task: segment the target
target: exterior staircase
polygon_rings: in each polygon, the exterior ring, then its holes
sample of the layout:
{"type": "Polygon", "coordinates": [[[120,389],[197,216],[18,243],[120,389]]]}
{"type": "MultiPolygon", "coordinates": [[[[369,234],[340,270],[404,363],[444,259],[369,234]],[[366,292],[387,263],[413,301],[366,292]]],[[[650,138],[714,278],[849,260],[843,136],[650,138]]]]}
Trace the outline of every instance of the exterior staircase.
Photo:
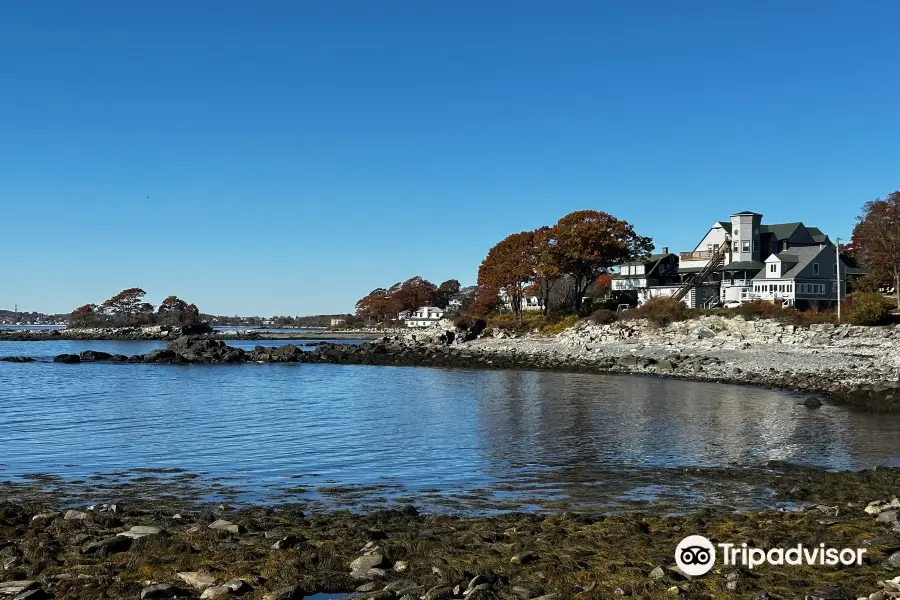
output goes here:
{"type": "Polygon", "coordinates": [[[714,253],[708,262],[698,274],[689,281],[685,282],[672,296],[675,300],[681,301],[697,286],[706,282],[715,271],[719,267],[723,264],[730,247],[730,241],[725,241],[714,253]]]}

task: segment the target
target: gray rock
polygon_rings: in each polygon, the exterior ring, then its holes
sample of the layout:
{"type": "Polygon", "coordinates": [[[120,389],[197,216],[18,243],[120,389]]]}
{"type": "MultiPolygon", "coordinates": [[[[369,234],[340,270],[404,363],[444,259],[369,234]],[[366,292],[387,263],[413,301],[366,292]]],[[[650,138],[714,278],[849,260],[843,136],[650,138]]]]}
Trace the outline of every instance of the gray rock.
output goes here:
{"type": "Polygon", "coordinates": [[[201,600],[219,598],[226,598],[234,595],[231,588],[224,586],[213,586],[204,590],[200,597],[201,600]]]}
{"type": "Polygon", "coordinates": [[[382,587],[380,583],[376,582],[370,582],[357,587],[355,591],[361,593],[367,593],[379,590],[382,587]]]}
{"type": "Polygon", "coordinates": [[[804,407],[811,408],[818,408],[822,406],[822,402],[814,396],[809,396],[802,403],[804,407]]]}
{"type": "Polygon", "coordinates": [[[876,522],[892,525],[898,522],[898,515],[900,515],[900,511],[896,510],[887,510],[887,511],[880,512],[876,518],[876,522]]]}
{"type": "Polygon", "coordinates": [[[657,566],[650,572],[649,577],[651,579],[657,580],[665,577],[665,571],[661,567],[657,566]]]}
{"type": "Polygon", "coordinates": [[[160,534],[162,530],[160,528],[151,526],[134,526],[128,531],[117,534],[123,537],[127,537],[133,539],[139,539],[147,536],[160,534]]]}
{"type": "Polygon", "coordinates": [[[385,560],[381,554],[376,553],[374,554],[364,555],[351,562],[349,566],[352,571],[357,571],[368,572],[370,569],[384,566],[385,560]]]}
{"type": "Polygon", "coordinates": [[[208,527],[213,530],[232,533],[236,534],[243,533],[246,531],[243,527],[226,520],[219,519],[210,524],[208,527]]]}
{"type": "Polygon", "coordinates": [[[176,574],[180,579],[193,588],[200,590],[204,590],[209,587],[213,586],[216,582],[216,578],[211,574],[204,572],[178,572],[176,574]]]}
{"type": "Polygon", "coordinates": [[[897,568],[900,569],[900,552],[895,552],[887,559],[886,564],[893,568],[897,568]]]}
{"type": "Polygon", "coordinates": [[[81,511],[73,510],[68,510],[64,516],[64,520],[84,520],[88,518],[89,514],[85,512],[81,511]]]}

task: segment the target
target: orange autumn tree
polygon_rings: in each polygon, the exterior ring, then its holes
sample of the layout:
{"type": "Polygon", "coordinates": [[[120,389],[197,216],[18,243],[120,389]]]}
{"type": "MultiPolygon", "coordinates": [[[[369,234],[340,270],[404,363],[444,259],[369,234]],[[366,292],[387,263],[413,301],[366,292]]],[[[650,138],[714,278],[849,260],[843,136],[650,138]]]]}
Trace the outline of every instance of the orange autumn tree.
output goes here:
{"type": "Polygon", "coordinates": [[[628,222],[618,219],[607,213],[593,210],[582,210],[565,215],[552,229],[552,245],[551,252],[554,263],[561,273],[571,277],[574,285],[573,308],[577,311],[581,310],[582,300],[589,286],[599,277],[609,272],[610,268],[618,264],[647,257],[653,247],[651,238],[639,236],[628,222]]]}
{"type": "Polygon", "coordinates": [[[514,314],[520,318],[522,300],[525,294],[525,288],[534,281],[537,258],[535,250],[535,231],[527,231],[513,234],[502,240],[489,250],[488,254],[479,267],[477,285],[487,290],[496,290],[504,292],[514,314]]]}
{"type": "Polygon", "coordinates": [[[867,202],[863,207],[863,214],[858,217],[852,236],[852,243],[855,257],[861,265],[872,270],[873,279],[892,280],[898,304],[900,306],[900,191],[895,191],[886,198],[867,202]]]}

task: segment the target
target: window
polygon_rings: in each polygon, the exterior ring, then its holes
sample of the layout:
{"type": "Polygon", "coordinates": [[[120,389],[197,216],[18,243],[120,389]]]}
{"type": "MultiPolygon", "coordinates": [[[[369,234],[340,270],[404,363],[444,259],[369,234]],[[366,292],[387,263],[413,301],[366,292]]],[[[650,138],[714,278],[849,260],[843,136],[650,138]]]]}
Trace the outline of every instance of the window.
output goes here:
{"type": "Polygon", "coordinates": [[[745,252],[750,252],[750,248],[751,248],[750,244],[750,240],[743,240],[742,243],[742,251],[745,252]]]}
{"type": "Polygon", "coordinates": [[[707,251],[712,251],[713,249],[713,245],[711,244],[707,244],[707,251]]]}
{"type": "Polygon", "coordinates": [[[769,272],[773,273],[777,273],[777,266],[775,263],[771,263],[769,268],[769,272]]]}
{"type": "Polygon", "coordinates": [[[760,245],[759,240],[755,239],[753,241],[753,250],[754,252],[758,252],[760,248],[760,245]]]}
{"type": "Polygon", "coordinates": [[[800,283],[799,286],[799,293],[804,294],[806,293],[806,284],[800,283]]]}
{"type": "Polygon", "coordinates": [[[813,274],[815,275],[819,275],[819,264],[817,263],[813,263],[813,274]]]}
{"type": "Polygon", "coordinates": [[[738,252],[739,250],[739,241],[737,240],[735,240],[733,246],[733,250],[734,252],[738,252]]]}

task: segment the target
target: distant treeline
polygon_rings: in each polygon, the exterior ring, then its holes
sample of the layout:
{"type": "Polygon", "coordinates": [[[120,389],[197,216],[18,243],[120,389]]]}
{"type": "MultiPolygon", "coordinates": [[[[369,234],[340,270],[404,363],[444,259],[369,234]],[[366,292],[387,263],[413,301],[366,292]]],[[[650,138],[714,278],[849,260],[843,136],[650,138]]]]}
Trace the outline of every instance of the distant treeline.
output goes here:
{"type": "Polygon", "coordinates": [[[0,324],[13,324],[17,323],[40,324],[52,324],[65,322],[68,318],[68,314],[47,314],[36,312],[26,312],[6,310],[0,309],[0,324]]]}

